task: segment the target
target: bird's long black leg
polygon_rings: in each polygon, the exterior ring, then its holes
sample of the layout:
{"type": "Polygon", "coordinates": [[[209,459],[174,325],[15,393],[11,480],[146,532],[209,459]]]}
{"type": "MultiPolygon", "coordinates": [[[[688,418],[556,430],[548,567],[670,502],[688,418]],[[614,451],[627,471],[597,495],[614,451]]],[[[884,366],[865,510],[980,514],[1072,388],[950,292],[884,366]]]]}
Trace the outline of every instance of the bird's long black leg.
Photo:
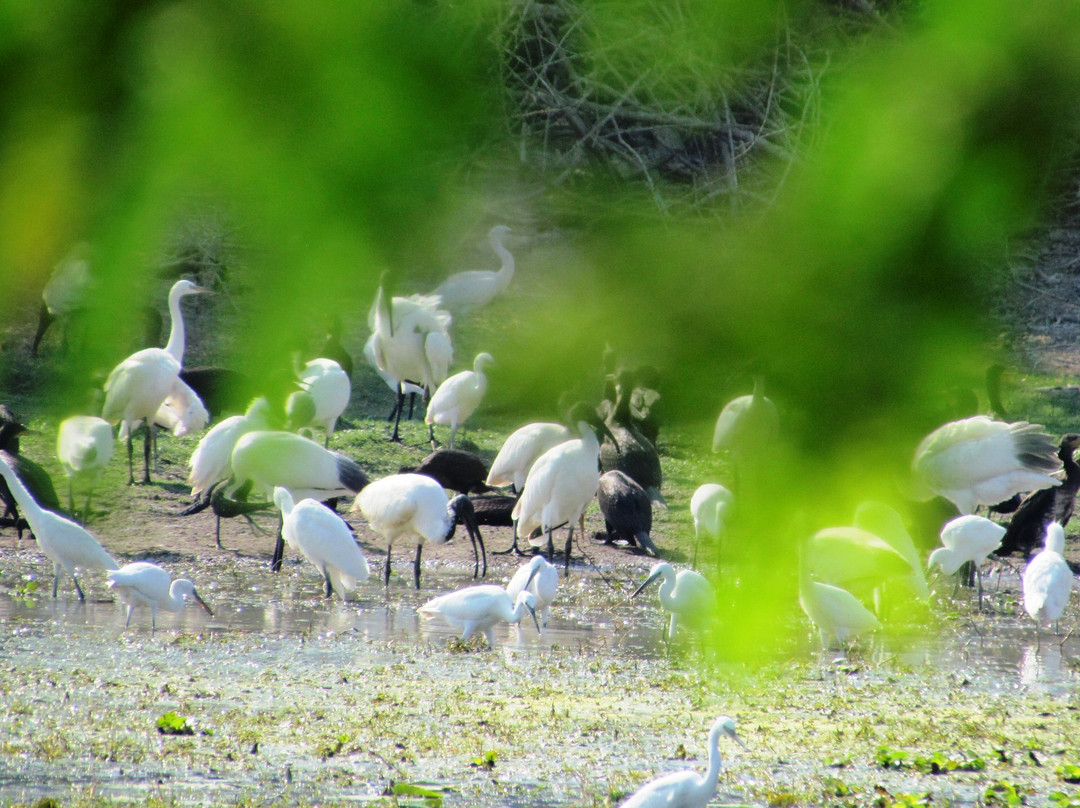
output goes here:
{"type": "Polygon", "coordinates": [[[127,447],[127,452],[129,464],[129,485],[134,485],[133,466],[133,451],[132,436],[129,429],[126,441],[127,447]]]}
{"type": "Polygon", "coordinates": [[[547,532],[548,536],[547,551],[547,559],[550,563],[554,558],[554,549],[552,533],[552,529],[550,526],[547,532]]]}
{"type": "Polygon", "coordinates": [[[415,391],[410,393],[409,398],[409,412],[407,420],[413,420],[414,407],[417,395],[415,391]]]}
{"type": "Polygon", "coordinates": [[[414,581],[415,587],[418,591],[420,588],[420,567],[422,548],[423,544],[418,542],[414,564],[414,581]]]}
{"type": "Polygon", "coordinates": [[[399,424],[404,402],[404,393],[401,385],[399,382],[397,393],[397,404],[394,425],[394,429],[391,438],[392,441],[401,443],[401,439],[399,433],[399,424]]]}
{"type": "Polygon", "coordinates": [[[216,516],[216,523],[215,534],[216,544],[219,549],[223,549],[220,536],[221,520],[221,516],[216,516]]]}
{"type": "Polygon", "coordinates": [[[284,547],[285,543],[283,535],[283,516],[279,521],[274,552],[271,565],[271,572],[279,572],[283,563],[284,547]]]}
{"type": "Polygon", "coordinates": [[[150,484],[151,480],[149,471],[151,450],[150,444],[151,436],[151,427],[149,423],[145,423],[144,427],[146,431],[144,439],[144,484],[150,484]]]}
{"type": "Polygon", "coordinates": [[[80,600],[81,601],[85,602],[85,596],[83,591],[80,586],[76,576],[74,574],[72,575],[74,584],[80,600]]]}
{"type": "Polygon", "coordinates": [[[568,577],[571,553],[573,534],[573,527],[571,526],[568,531],[568,533],[564,551],[565,555],[564,564],[564,577],[568,577]]]}
{"type": "Polygon", "coordinates": [[[323,572],[325,581],[325,597],[329,599],[332,597],[333,592],[333,588],[332,584],[331,579],[327,571],[324,568],[323,572]]]}
{"type": "Polygon", "coordinates": [[[56,564],[54,567],[54,582],[52,596],[55,599],[58,595],[58,588],[60,573],[60,565],[56,564]]]}

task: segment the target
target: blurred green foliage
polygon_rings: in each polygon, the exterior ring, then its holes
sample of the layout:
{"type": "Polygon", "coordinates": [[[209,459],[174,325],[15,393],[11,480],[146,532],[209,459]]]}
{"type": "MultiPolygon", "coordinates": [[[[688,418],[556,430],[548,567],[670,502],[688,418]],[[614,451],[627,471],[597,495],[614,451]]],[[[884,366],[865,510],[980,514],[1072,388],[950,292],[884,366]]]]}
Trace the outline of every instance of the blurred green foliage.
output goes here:
{"type": "MultiPolygon", "coordinates": [[[[449,235],[506,212],[540,230],[572,233],[575,252],[531,264],[534,294],[507,308],[492,350],[500,364],[492,406],[531,415],[570,387],[592,392],[602,347],[663,369],[666,410],[673,422],[698,434],[706,451],[712,422],[725,399],[750,391],[749,370],[763,373],[785,421],[783,446],[756,501],[746,502],[731,541],[749,548],[723,642],[745,653],[782,627],[774,593],[791,591],[791,543],[807,530],[848,516],[865,497],[896,501],[913,445],[946,417],[946,390],[978,386],[987,359],[989,295],[1005,243],[1040,220],[1054,173],[1074,149],[1080,94],[1080,9],[1070,2],[1047,2],[1022,10],[1002,0],[958,0],[902,6],[847,52],[829,37],[815,148],[793,155],[768,203],[675,218],[657,211],[648,189],[615,180],[584,186],[549,184],[514,164],[513,116],[505,96],[500,27],[527,4],[422,1],[387,4],[118,3],[105,6],[64,0],[45,4],[0,3],[0,317],[6,323],[27,318],[53,265],[79,240],[93,243],[102,303],[87,327],[85,362],[64,377],[74,386],[138,346],[135,312],[160,284],[154,273],[168,237],[194,208],[218,207],[247,251],[248,284],[230,299],[239,312],[218,361],[264,374],[327,308],[349,316],[348,329],[366,334],[365,316],[382,268],[392,269],[398,294],[419,291],[445,253],[449,235]]],[[[583,37],[596,81],[638,69],[643,95],[711,99],[725,90],[728,70],[807,28],[819,36],[823,6],[685,2],[581,3],[583,37]]],[[[4,390],[20,385],[5,360],[4,390]]]]}

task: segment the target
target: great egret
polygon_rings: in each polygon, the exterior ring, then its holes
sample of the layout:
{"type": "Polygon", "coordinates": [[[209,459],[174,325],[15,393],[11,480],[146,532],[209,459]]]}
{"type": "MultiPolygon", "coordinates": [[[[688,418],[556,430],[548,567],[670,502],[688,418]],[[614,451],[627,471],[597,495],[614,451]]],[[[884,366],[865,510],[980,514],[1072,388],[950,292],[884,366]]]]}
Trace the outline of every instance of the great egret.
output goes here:
{"type": "Polygon", "coordinates": [[[1005,528],[990,520],[980,516],[968,514],[960,516],[946,523],[940,533],[942,545],[930,554],[927,564],[928,569],[937,566],[947,575],[954,575],[963,564],[970,562],[974,564],[978,586],[978,599],[980,610],[982,601],[981,568],[989,555],[998,549],[1006,532],[1005,528]]]}
{"type": "Polygon", "coordinates": [[[405,392],[404,385],[408,382],[430,394],[447,376],[454,356],[449,332],[452,316],[440,307],[440,299],[436,296],[393,297],[388,300],[384,291],[385,273],[369,315],[369,323],[372,333],[365,348],[365,355],[388,383],[392,383],[396,390],[395,424],[391,440],[400,441],[399,426],[405,392]]]}
{"type": "MultiPolygon", "coordinates": [[[[267,430],[256,430],[242,435],[236,442],[231,455],[232,481],[227,492],[231,495],[249,479],[256,493],[271,500],[275,486],[287,488],[297,502],[308,497],[322,502],[332,498],[356,495],[370,481],[359,464],[342,454],[330,451],[311,440],[290,432],[267,430]]],[[[271,566],[274,571],[280,570],[285,540],[279,533],[271,566]]]]}
{"type": "Polygon", "coordinates": [[[475,357],[472,371],[463,371],[447,378],[436,389],[429,402],[425,419],[431,431],[431,437],[434,449],[433,425],[437,424],[450,426],[450,435],[449,448],[453,449],[457,430],[479,405],[487,389],[488,381],[483,368],[494,361],[490,353],[482,352],[475,357]]]}
{"type": "Polygon", "coordinates": [[[1005,531],[998,554],[1009,555],[1019,551],[1029,556],[1043,541],[1047,525],[1053,521],[1066,527],[1073,514],[1077,493],[1080,488],[1080,466],[1073,457],[1080,446],[1080,434],[1071,433],[1063,436],[1059,445],[1058,455],[1066,475],[1059,486],[1040,489],[1026,498],[1015,512],[1005,531]]]}
{"type": "MultiPolygon", "coordinates": [[[[21,453],[19,435],[26,431],[26,427],[14,419],[5,417],[0,423],[0,458],[9,464],[37,504],[47,510],[57,513],[64,513],[51,476],[43,466],[21,453]]],[[[18,505],[12,493],[4,481],[0,478],[0,499],[4,501],[6,514],[14,514],[14,522],[21,538],[25,522],[18,517],[18,505]]]]}
{"type": "Polygon", "coordinates": [[[383,581],[388,586],[391,566],[391,551],[393,542],[400,538],[416,542],[416,553],[414,563],[414,585],[420,589],[420,561],[423,543],[442,544],[448,542],[454,534],[457,520],[462,519],[474,548],[474,578],[478,573],[480,556],[484,555],[483,573],[486,574],[486,557],[481,536],[467,495],[460,495],[450,498],[445,489],[434,480],[425,475],[407,473],[388,476],[367,485],[356,497],[352,510],[359,511],[374,531],[387,540],[387,550],[383,581]]]}
{"type": "Polygon", "coordinates": [[[716,539],[718,546],[732,508],[733,494],[729,489],[719,483],[705,483],[696,489],[691,498],[690,509],[694,524],[694,539],[691,566],[696,569],[699,544],[702,534],[716,539]]]}
{"type": "Polygon", "coordinates": [[[336,590],[345,602],[350,599],[347,595],[369,579],[369,568],[365,557],[347,525],[337,514],[321,503],[309,498],[296,503],[287,489],[279,486],[274,489],[274,501],[282,515],[282,534],[288,544],[302,554],[323,576],[325,583],[325,594],[328,599],[336,590]]]}
{"type": "Polygon", "coordinates": [[[349,376],[335,360],[324,358],[318,358],[308,361],[299,372],[300,387],[311,397],[314,406],[314,414],[311,418],[311,424],[322,428],[325,433],[324,447],[328,447],[329,441],[338,419],[348,406],[351,395],[351,384],[349,376]]]}
{"type": "Polygon", "coordinates": [[[673,566],[665,561],[653,566],[648,577],[631,595],[632,600],[655,581],[661,580],[658,596],[662,609],[671,615],[665,638],[670,643],[678,625],[682,624],[693,630],[700,630],[709,626],[716,613],[716,599],[713,587],[705,577],[695,571],[686,569],[676,572],[673,566]]]}
{"type": "Polygon", "coordinates": [[[452,311],[464,311],[482,306],[506,289],[512,279],[515,269],[515,258],[504,245],[505,238],[512,231],[508,226],[498,225],[489,230],[488,240],[492,248],[501,260],[502,264],[498,271],[475,270],[457,273],[450,276],[437,287],[434,294],[440,297],[443,306],[452,311]]]}
{"type": "Polygon", "coordinates": [[[925,500],[936,494],[949,499],[961,514],[972,513],[978,505],[991,505],[1005,501],[1016,493],[1060,485],[1060,481],[1050,475],[1061,467],[1053,438],[1042,431],[1042,426],[1023,422],[1007,423],[979,415],[945,424],[927,435],[916,449],[912,464],[913,473],[920,488],[915,494],[925,500]]]}
{"type": "Polygon", "coordinates": [[[1025,568],[1022,579],[1024,609],[1037,623],[1047,627],[1060,618],[1069,601],[1073,584],[1073,574],[1063,556],[1065,541],[1064,527],[1052,521],[1046,528],[1044,549],[1034,556],[1025,568]]]}
{"type": "Polygon", "coordinates": [[[644,489],[626,474],[618,470],[610,470],[601,475],[598,482],[597,497],[600,509],[605,521],[605,527],[608,537],[606,543],[611,544],[620,539],[654,557],[660,555],[650,536],[652,525],[652,502],[644,489]]]}
{"type": "Polygon", "coordinates": [[[151,610],[152,632],[156,632],[156,615],[159,608],[171,612],[179,612],[184,608],[187,597],[191,597],[213,617],[213,611],[196,590],[194,583],[188,579],[171,580],[170,574],[157,565],[147,562],[134,562],[108,572],[108,585],[127,606],[125,628],[129,625],[136,606],[149,606],[151,610]]]}
{"type": "Polygon", "coordinates": [[[500,622],[517,623],[528,613],[532,616],[539,633],[540,627],[536,620],[535,609],[536,598],[530,591],[521,591],[514,600],[500,585],[482,584],[472,586],[433,598],[417,609],[422,618],[431,619],[437,616],[453,627],[462,629],[461,639],[463,643],[477,633],[483,633],[490,648],[494,648],[494,625],[500,622]]]}
{"type": "MultiPolygon", "coordinates": [[[[568,575],[574,524],[583,516],[585,510],[596,494],[600,474],[598,468],[599,442],[593,428],[610,435],[606,425],[585,405],[575,405],[570,418],[576,422],[580,437],[560,444],[541,455],[529,470],[521,496],[515,506],[512,516],[516,523],[516,536],[520,538],[528,537],[538,528],[547,534],[548,555],[553,555],[552,531],[564,523],[569,526],[564,554],[564,574],[568,575]]],[[[530,540],[543,545],[543,538],[530,540]]]]}
{"type": "Polygon", "coordinates": [[[89,519],[92,490],[113,455],[113,437],[111,425],[105,420],[95,416],[79,416],[68,417],[60,423],[57,440],[57,454],[68,478],[69,512],[75,513],[73,495],[74,481],[77,477],[87,488],[84,519],[89,519]]]}
{"type": "Polygon", "coordinates": [[[542,556],[537,555],[517,569],[506,587],[507,593],[514,602],[522,591],[529,591],[535,596],[534,608],[541,612],[543,626],[547,626],[550,615],[550,606],[554,599],[558,585],[558,570],[542,556]]]}
{"type": "Polygon", "coordinates": [[[133,484],[131,432],[143,421],[147,429],[144,447],[144,482],[149,484],[150,446],[152,425],[160,407],[177,389],[185,345],[185,331],[180,301],[185,296],[208,291],[187,280],[181,280],[172,285],[168,299],[171,320],[170,335],[165,348],[147,348],[134,353],[114,368],[105,382],[105,399],[102,417],[113,424],[122,423],[126,436],[129,465],[129,484],[133,484]]]}
{"type": "Polygon", "coordinates": [[[649,781],[624,802],[620,803],[619,808],[704,808],[716,793],[718,776],[722,765],[722,759],[719,750],[719,738],[724,735],[746,748],[736,733],[734,719],[721,714],[715,721],[710,730],[708,738],[708,764],[706,773],[702,776],[690,769],[670,773],[649,781]]]}
{"type": "Polygon", "coordinates": [[[665,504],[660,492],[662,474],[659,456],[655,446],[638,431],[633,423],[630,412],[630,402],[633,385],[633,377],[629,371],[621,371],[617,379],[617,396],[614,410],[606,422],[612,439],[601,442],[599,454],[601,469],[605,471],[620,470],[641,486],[653,501],[665,504]]]}
{"type": "Polygon", "coordinates": [[[76,576],[76,568],[114,570],[118,568],[117,564],[94,537],[84,528],[72,521],[40,507],[7,462],[0,457],[0,473],[18,504],[41,550],[53,563],[54,572],[53,597],[57,597],[58,586],[61,569],[65,569],[72,578],[80,600],[86,600],[76,576]]]}

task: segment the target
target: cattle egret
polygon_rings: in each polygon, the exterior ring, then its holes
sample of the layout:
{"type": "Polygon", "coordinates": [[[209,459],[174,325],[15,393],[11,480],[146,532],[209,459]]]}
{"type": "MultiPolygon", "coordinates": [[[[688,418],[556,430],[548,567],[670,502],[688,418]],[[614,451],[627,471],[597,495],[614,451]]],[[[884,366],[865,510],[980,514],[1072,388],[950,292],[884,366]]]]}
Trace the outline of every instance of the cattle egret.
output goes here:
{"type": "Polygon", "coordinates": [[[490,353],[482,352],[475,357],[473,370],[460,372],[446,379],[440,384],[431,397],[427,410],[425,421],[429,426],[432,443],[434,448],[433,424],[450,425],[450,437],[449,448],[453,449],[457,430],[479,405],[487,389],[488,382],[482,368],[494,361],[490,353]]]}
{"type": "Polygon", "coordinates": [[[1060,468],[1053,439],[1042,431],[1042,426],[1024,422],[1006,423],[980,415],[945,424],[926,436],[917,447],[911,466],[919,489],[915,494],[925,500],[936,494],[951,500],[961,514],[972,513],[978,505],[993,505],[1008,499],[1017,493],[1060,485],[1060,481],[1050,475],[1060,468]]]}
{"type": "Polygon", "coordinates": [[[169,396],[184,394],[179,379],[185,345],[185,331],[180,301],[185,296],[208,291],[187,280],[179,280],[172,286],[168,299],[171,322],[170,335],[165,348],[148,348],[134,353],[114,368],[105,382],[105,399],[102,417],[113,424],[122,423],[127,442],[129,466],[129,484],[133,484],[131,433],[141,423],[145,423],[147,431],[144,446],[144,482],[150,484],[149,466],[151,431],[159,409],[169,396]]]}
{"type": "Polygon", "coordinates": [[[108,572],[108,585],[127,606],[126,628],[129,624],[136,606],[149,606],[151,610],[152,632],[156,631],[156,615],[159,608],[171,612],[179,612],[185,607],[186,598],[191,597],[213,617],[213,611],[198,593],[193,582],[188,579],[171,580],[171,576],[159,566],[148,562],[134,562],[108,572]]]}
{"type": "Polygon", "coordinates": [[[490,648],[494,648],[494,625],[500,622],[519,623],[526,613],[530,613],[539,632],[540,628],[535,615],[535,597],[530,591],[521,591],[513,601],[506,590],[496,585],[484,584],[469,587],[431,599],[417,610],[422,617],[429,619],[439,616],[452,627],[463,629],[460,639],[463,643],[477,633],[483,633],[490,648]]]}
{"type": "MultiPolygon", "coordinates": [[[[388,585],[390,576],[392,543],[399,538],[417,542],[414,564],[414,585],[420,589],[420,562],[423,543],[444,544],[452,538],[459,518],[463,521],[474,548],[474,578],[478,572],[480,555],[484,554],[483,543],[468,496],[460,495],[450,498],[444,488],[428,476],[409,473],[388,476],[368,484],[356,497],[352,510],[360,512],[374,531],[388,540],[383,582],[388,585]]],[[[486,574],[486,554],[484,560],[484,574],[486,574]]]]}
{"type": "Polygon", "coordinates": [[[717,718],[710,730],[708,738],[708,768],[703,776],[690,769],[670,773],[649,781],[624,802],[620,803],[619,808],[704,808],[714,796],[717,789],[717,780],[723,761],[719,750],[719,740],[722,735],[732,739],[741,746],[746,747],[736,734],[734,719],[722,715],[717,718]]]}
{"type": "Polygon", "coordinates": [[[93,416],[73,416],[62,421],[59,427],[57,441],[57,454],[68,478],[69,510],[74,513],[73,487],[75,478],[85,483],[87,490],[84,518],[89,519],[91,495],[94,487],[113,454],[113,437],[111,425],[103,419],[93,416]]]}
{"type": "Polygon", "coordinates": [[[282,534],[287,544],[302,554],[323,576],[325,583],[325,594],[328,599],[335,591],[346,601],[359,584],[366,582],[369,576],[369,569],[366,559],[347,525],[337,514],[321,503],[309,498],[296,503],[287,489],[279,486],[274,488],[274,501],[282,515],[282,534]]]}
{"type": "Polygon", "coordinates": [[[6,461],[0,458],[0,473],[18,504],[42,552],[53,562],[54,572],[53,597],[57,597],[58,586],[61,569],[65,569],[72,578],[80,600],[86,600],[76,576],[76,569],[91,569],[114,570],[119,566],[93,536],[84,528],[72,521],[40,507],[6,461]]]}
{"type": "Polygon", "coordinates": [[[676,628],[681,624],[695,630],[706,628],[715,616],[716,608],[715,593],[712,586],[704,576],[692,570],[682,570],[678,572],[668,562],[661,562],[653,566],[648,578],[630,595],[633,599],[655,581],[662,580],[659,590],[659,599],[662,609],[670,614],[670,620],[665,639],[669,642],[673,639],[676,628]]]}
{"type": "Polygon", "coordinates": [[[1053,521],[1046,529],[1044,549],[1034,556],[1025,568],[1022,579],[1024,609],[1039,625],[1048,626],[1060,618],[1070,599],[1073,582],[1072,572],[1063,556],[1065,541],[1064,527],[1053,521]]]}
{"type": "Polygon", "coordinates": [[[511,231],[509,227],[502,225],[497,225],[490,230],[488,236],[489,243],[502,262],[500,269],[496,271],[474,270],[454,274],[449,277],[435,290],[434,294],[440,297],[443,306],[452,311],[464,311],[482,306],[507,288],[512,279],[515,269],[514,257],[503,244],[506,237],[511,231]]]}

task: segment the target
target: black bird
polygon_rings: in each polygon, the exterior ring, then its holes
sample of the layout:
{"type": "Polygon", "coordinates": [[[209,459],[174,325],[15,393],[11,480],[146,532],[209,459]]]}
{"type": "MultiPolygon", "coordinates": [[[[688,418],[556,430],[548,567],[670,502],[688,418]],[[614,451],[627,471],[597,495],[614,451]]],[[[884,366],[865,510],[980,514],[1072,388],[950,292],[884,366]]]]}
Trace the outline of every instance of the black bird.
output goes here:
{"type": "Polygon", "coordinates": [[[334,314],[329,316],[327,323],[326,337],[318,356],[336,361],[347,375],[352,379],[354,367],[353,359],[342,343],[341,338],[343,327],[339,315],[334,314]]]}
{"type": "Polygon", "coordinates": [[[629,371],[621,371],[618,377],[616,407],[606,423],[613,439],[605,438],[600,448],[600,464],[603,471],[620,470],[639,484],[653,501],[664,502],[660,492],[662,477],[659,455],[655,447],[633,424],[630,412],[631,397],[633,390],[633,374],[629,371]]]}
{"type": "Polygon", "coordinates": [[[232,498],[227,497],[225,493],[229,479],[216,482],[201,498],[195,500],[190,506],[179,513],[180,516],[194,515],[210,507],[216,518],[215,537],[217,547],[221,550],[220,528],[222,519],[243,516],[254,529],[261,531],[251,518],[250,514],[271,509],[275,503],[266,501],[254,502],[247,501],[253,486],[249,479],[235,491],[232,498]]]}
{"type": "Polygon", "coordinates": [[[488,473],[488,467],[480,457],[467,451],[455,449],[440,449],[426,456],[416,468],[405,467],[399,468],[399,473],[411,472],[428,476],[435,480],[446,489],[464,494],[483,493],[494,490],[485,483],[488,473]]]}
{"type": "Polygon", "coordinates": [[[213,418],[220,419],[223,415],[242,414],[259,392],[251,378],[242,372],[224,367],[206,366],[184,367],[178,377],[196,393],[213,418]]]}
{"type": "Polygon", "coordinates": [[[652,525],[652,510],[650,498],[642,487],[621,471],[613,470],[601,475],[597,495],[600,508],[605,520],[607,535],[606,544],[612,544],[620,538],[655,558],[659,552],[649,536],[652,525]]]}
{"type": "Polygon", "coordinates": [[[1073,455],[1080,446],[1080,434],[1070,433],[1062,437],[1057,455],[1063,464],[1065,476],[1060,486],[1038,490],[1027,497],[1016,511],[1006,531],[996,555],[1005,556],[1021,551],[1026,557],[1042,546],[1048,524],[1054,520],[1065,526],[1073,514],[1077,492],[1080,488],[1080,468],[1073,455]]]}

